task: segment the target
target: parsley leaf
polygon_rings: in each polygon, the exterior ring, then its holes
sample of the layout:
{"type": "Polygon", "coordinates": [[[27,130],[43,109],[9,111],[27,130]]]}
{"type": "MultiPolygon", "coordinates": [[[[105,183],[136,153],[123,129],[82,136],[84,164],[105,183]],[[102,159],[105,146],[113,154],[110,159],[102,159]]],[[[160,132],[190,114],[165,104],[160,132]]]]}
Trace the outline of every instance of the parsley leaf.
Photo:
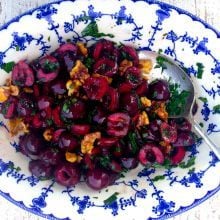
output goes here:
{"type": "Polygon", "coordinates": [[[10,73],[12,70],[15,64],[15,62],[14,61],[10,61],[12,62],[4,63],[1,67],[5,72],[10,73]]]}
{"type": "Polygon", "coordinates": [[[114,36],[113,34],[107,34],[99,32],[97,23],[94,21],[90,22],[82,31],[82,33],[81,31],[83,37],[88,36],[90,36],[98,38],[102,37],[107,36],[111,38],[115,37],[114,36]]]}
{"type": "Polygon", "coordinates": [[[172,64],[166,57],[162,56],[157,56],[156,59],[156,66],[153,68],[161,68],[162,69],[162,73],[165,69],[167,69],[166,63],[172,64]]]}
{"type": "Polygon", "coordinates": [[[91,69],[94,63],[94,59],[93,59],[90,57],[86,57],[84,61],[84,65],[89,69],[91,69]]]}
{"type": "Polygon", "coordinates": [[[118,194],[120,193],[116,192],[113,194],[108,198],[104,200],[104,204],[106,205],[110,205],[117,200],[117,195],[120,195],[118,194]]]}
{"type": "Polygon", "coordinates": [[[206,97],[199,97],[198,99],[205,103],[209,102],[208,101],[206,97]]]}
{"type": "Polygon", "coordinates": [[[163,175],[157,175],[159,176],[155,176],[152,180],[154,182],[161,180],[164,180],[165,178],[165,176],[163,175]]]}
{"type": "Polygon", "coordinates": [[[130,142],[131,143],[132,153],[134,153],[135,154],[138,150],[138,146],[136,138],[136,134],[131,132],[128,134],[129,143],[130,142]]]}
{"type": "Polygon", "coordinates": [[[201,63],[196,63],[198,69],[197,70],[197,77],[198,79],[202,79],[203,71],[204,73],[204,65],[201,63]]]}
{"type": "Polygon", "coordinates": [[[220,113],[220,104],[219,104],[215,106],[213,108],[213,114],[220,113]]]}
{"type": "Polygon", "coordinates": [[[174,116],[180,115],[183,112],[186,105],[188,94],[189,96],[189,91],[184,90],[180,91],[179,90],[179,85],[175,83],[176,84],[171,84],[169,87],[171,95],[171,97],[166,106],[166,110],[167,110],[169,115],[174,116]]]}
{"type": "Polygon", "coordinates": [[[195,157],[191,157],[187,162],[183,162],[179,163],[179,165],[178,166],[183,169],[185,169],[195,165],[195,157]]]}

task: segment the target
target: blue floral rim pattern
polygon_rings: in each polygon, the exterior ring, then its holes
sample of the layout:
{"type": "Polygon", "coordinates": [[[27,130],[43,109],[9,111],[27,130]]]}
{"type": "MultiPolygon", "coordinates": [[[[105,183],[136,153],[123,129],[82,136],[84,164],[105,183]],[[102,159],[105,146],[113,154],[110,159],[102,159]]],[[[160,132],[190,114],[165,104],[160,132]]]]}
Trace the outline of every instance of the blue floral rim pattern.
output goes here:
{"type": "MultiPolygon", "coordinates": [[[[205,196],[199,199],[195,199],[195,200],[191,205],[184,207],[181,206],[178,210],[169,214],[163,215],[162,217],[156,218],[155,219],[166,219],[174,216],[184,212],[198,205],[212,196],[217,192],[220,190],[220,185],[215,189],[207,192],[205,196]]],[[[188,12],[178,8],[174,6],[169,5],[169,4],[158,1],[150,0],[146,0],[143,2],[146,2],[150,4],[156,4],[162,6],[164,6],[168,8],[176,10],[179,13],[188,15],[192,20],[197,21],[198,21],[203,24],[206,28],[211,30],[216,34],[217,38],[220,38],[220,33],[208,24],[207,23],[188,12]]],[[[14,200],[9,194],[2,191],[0,191],[0,194],[5,198],[16,205],[28,211],[38,215],[42,217],[44,217],[48,219],[58,219],[60,218],[56,218],[53,214],[49,214],[47,215],[34,210],[25,206],[23,202],[14,200]]],[[[0,28],[0,31],[6,29],[10,24],[15,22],[19,22],[20,18],[21,18],[26,15],[30,15],[37,10],[38,10],[42,7],[43,8],[52,4],[59,4],[65,1],[70,1],[68,0],[62,0],[51,3],[50,3],[37,8],[29,11],[15,18],[0,28]]],[[[131,0],[134,2],[138,2],[140,0],[131,0]]],[[[68,216],[67,218],[63,218],[65,219],[69,219],[68,216]]],[[[148,218],[150,219],[154,219],[155,218],[148,218]]],[[[71,1],[74,2],[73,0],[71,1]]]]}

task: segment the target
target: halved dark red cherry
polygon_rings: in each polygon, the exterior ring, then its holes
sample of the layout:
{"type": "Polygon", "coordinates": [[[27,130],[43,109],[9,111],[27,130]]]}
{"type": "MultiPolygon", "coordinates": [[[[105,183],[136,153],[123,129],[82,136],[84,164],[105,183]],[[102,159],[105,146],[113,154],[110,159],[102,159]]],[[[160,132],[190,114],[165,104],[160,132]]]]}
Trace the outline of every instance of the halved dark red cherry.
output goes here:
{"type": "Polygon", "coordinates": [[[72,99],[68,100],[66,100],[63,105],[61,111],[61,116],[62,120],[66,120],[79,119],[84,117],[85,115],[86,110],[85,103],[79,100],[74,99],[70,100],[72,99]]]}
{"type": "Polygon", "coordinates": [[[111,136],[120,137],[124,137],[128,133],[130,122],[130,116],[128,114],[124,113],[116,113],[109,115],[107,119],[107,133],[111,136]]]}
{"type": "Polygon", "coordinates": [[[174,143],[177,139],[177,130],[175,126],[172,126],[165,122],[162,122],[160,126],[161,135],[163,140],[168,143],[174,143]]]}
{"type": "Polygon", "coordinates": [[[170,122],[171,124],[174,123],[178,130],[182,131],[186,131],[190,132],[192,128],[192,126],[190,122],[185,118],[178,118],[176,119],[172,119],[170,122]]]}
{"type": "Polygon", "coordinates": [[[49,55],[44,57],[39,60],[39,63],[37,67],[37,79],[42,82],[49,82],[55,79],[58,75],[60,68],[60,66],[58,60],[54,57],[49,55]]]}
{"type": "Polygon", "coordinates": [[[115,61],[105,57],[103,57],[96,61],[94,65],[93,66],[93,72],[99,74],[109,77],[110,77],[114,76],[117,72],[118,66],[116,61],[115,63],[115,61]]]}
{"type": "Polygon", "coordinates": [[[127,93],[131,92],[132,88],[132,85],[128,82],[122,82],[118,87],[118,88],[119,93],[127,93]]]}
{"type": "Polygon", "coordinates": [[[46,127],[46,123],[45,120],[43,120],[40,114],[41,113],[35,113],[37,114],[33,115],[32,120],[30,122],[29,126],[32,128],[38,129],[40,128],[44,128],[46,127]]]}
{"type": "Polygon", "coordinates": [[[102,123],[103,125],[106,121],[107,116],[105,111],[100,107],[99,106],[95,109],[95,113],[93,115],[93,122],[94,122],[101,125],[102,123]]]}
{"type": "Polygon", "coordinates": [[[35,111],[35,106],[34,102],[29,96],[25,95],[21,95],[19,98],[17,106],[17,111],[19,116],[22,117],[27,117],[31,115],[33,115],[36,110],[35,111]]]}
{"type": "Polygon", "coordinates": [[[77,46],[74,44],[70,43],[66,43],[62,45],[55,51],[55,56],[57,57],[61,64],[62,69],[64,69],[64,71],[70,72],[72,69],[74,67],[77,56],[77,46]]]}
{"type": "Polygon", "coordinates": [[[139,112],[138,99],[139,98],[136,94],[132,93],[126,93],[121,96],[120,101],[122,109],[126,110],[129,114],[129,115],[134,116],[139,112]]]}
{"type": "Polygon", "coordinates": [[[136,66],[139,64],[139,60],[137,52],[133,47],[127,45],[123,45],[120,49],[119,54],[120,54],[120,58],[121,60],[125,60],[125,59],[133,62],[133,65],[136,66]]]}
{"type": "Polygon", "coordinates": [[[3,118],[10,119],[15,118],[17,115],[17,111],[18,99],[16,97],[10,96],[6,101],[1,104],[0,109],[0,113],[5,117],[3,118]]]}
{"type": "Polygon", "coordinates": [[[176,147],[185,146],[190,146],[194,144],[195,142],[195,141],[191,133],[192,132],[189,132],[179,131],[177,137],[176,141],[172,144],[172,145],[176,147]]]}
{"type": "Polygon", "coordinates": [[[61,118],[61,106],[56,106],[52,111],[52,119],[54,123],[57,127],[63,127],[64,125],[64,124],[61,118]]]}
{"type": "Polygon", "coordinates": [[[178,164],[184,159],[186,152],[185,148],[182,146],[178,147],[175,147],[171,153],[171,154],[170,158],[173,165],[177,165],[178,164]]]}
{"type": "Polygon", "coordinates": [[[138,87],[136,89],[136,93],[140,96],[146,96],[148,91],[148,82],[146,80],[142,80],[142,81],[138,87]]]}
{"type": "Polygon", "coordinates": [[[156,162],[160,164],[162,164],[164,161],[164,156],[162,152],[158,146],[152,143],[149,143],[145,145],[140,149],[138,157],[140,162],[144,165],[150,164],[156,162]]]}
{"type": "Polygon", "coordinates": [[[107,91],[107,92],[103,98],[103,102],[102,102],[104,107],[108,110],[111,111],[116,111],[119,107],[119,94],[117,90],[111,87],[109,87],[107,91]]]}
{"type": "Polygon", "coordinates": [[[104,137],[100,138],[97,142],[97,146],[104,147],[104,148],[108,148],[113,146],[117,144],[118,140],[118,138],[112,137],[104,137]]]}
{"type": "Polygon", "coordinates": [[[70,163],[61,163],[55,170],[55,174],[54,174],[56,182],[64,186],[69,187],[76,185],[80,180],[80,177],[81,175],[79,167],[70,163]]]}
{"type": "Polygon", "coordinates": [[[12,81],[13,85],[15,85],[23,87],[25,86],[28,87],[32,86],[34,84],[34,80],[35,80],[33,71],[29,65],[24,61],[19,61],[14,67],[12,71],[12,81]]]}
{"type": "Polygon", "coordinates": [[[96,61],[97,60],[102,57],[106,56],[108,57],[112,55],[113,55],[114,49],[115,49],[114,45],[112,41],[109,41],[104,39],[100,41],[95,44],[93,52],[93,57],[96,61]]]}
{"type": "Polygon", "coordinates": [[[108,89],[108,82],[106,78],[104,77],[91,77],[87,78],[83,86],[84,89],[89,99],[94,100],[99,100],[103,98],[103,97],[106,93],[108,89]]]}
{"type": "Polygon", "coordinates": [[[142,77],[141,70],[138,68],[133,66],[128,68],[127,69],[125,73],[125,78],[128,83],[131,84],[132,88],[136,88],[138,86],[142,83],[142,77]]]}
{"type": "Polygon", "coordinates": [[[73,124],[71,127],[71,133],[75,135],[85,135],[89,133],[91,126],[87,124],[73,124]]]}

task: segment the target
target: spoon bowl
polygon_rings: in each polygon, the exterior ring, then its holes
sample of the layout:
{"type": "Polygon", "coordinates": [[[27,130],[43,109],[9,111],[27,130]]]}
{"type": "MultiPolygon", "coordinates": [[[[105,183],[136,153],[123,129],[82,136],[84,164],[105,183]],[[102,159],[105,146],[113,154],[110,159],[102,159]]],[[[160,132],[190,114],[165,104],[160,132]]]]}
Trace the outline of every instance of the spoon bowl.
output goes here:
{"type": "Polygon", "coordinates": [[[219,159],[220,159],[220,147],[219,147],[214,143],[212,141],[202,130],[198,122],[196,122],[193,116],[192,112],[195,102],[195,90],[191,79],[187,74],[175,61],[168,57],[164,55],[151,51],[144,51],[144,50],[139,52],[139,58],[142,59],[149,59],[152,61],[153,65],[153,71],[151,75],[150,76],[150,81],[153,81],[155,79],[163,79],[167,81],[171,84],[177,83],[179,86],[179,91],[188,91],[189,93],[186,100],[186,105],[182,111],[179,115],[169,115],[169,118],[178,118],[183,117],[188,118],[188,119],[191,123],[195,131],[206,143],[219,159]],[[158,60],[160,63],[161,68],[157,68],[158,66],[158,60]]]}

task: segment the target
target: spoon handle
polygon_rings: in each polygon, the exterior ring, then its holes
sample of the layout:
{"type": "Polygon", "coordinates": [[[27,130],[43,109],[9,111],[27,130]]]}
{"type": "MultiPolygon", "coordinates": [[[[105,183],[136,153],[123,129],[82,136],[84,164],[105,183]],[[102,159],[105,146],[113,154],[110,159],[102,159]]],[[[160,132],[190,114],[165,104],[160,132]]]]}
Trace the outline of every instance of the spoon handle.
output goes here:
{"type": "Polygon", "coordinates": [[[192,118],[193,126],[195,130],[203,139],[210,148],[215,154],[218,158],[219,160],[220,158],[220,146],[218,146],[214,143],[213,142],[206,134],[205,135],[201,129],[200,125],[193,119],[192,118]]]}

